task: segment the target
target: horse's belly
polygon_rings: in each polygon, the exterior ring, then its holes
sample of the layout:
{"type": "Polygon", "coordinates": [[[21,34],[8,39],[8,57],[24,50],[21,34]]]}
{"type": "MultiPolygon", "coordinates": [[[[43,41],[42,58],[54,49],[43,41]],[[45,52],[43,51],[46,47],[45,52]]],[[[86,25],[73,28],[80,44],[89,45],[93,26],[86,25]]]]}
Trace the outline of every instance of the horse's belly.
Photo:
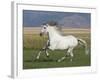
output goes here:
{"type": "Polygon", "coordinates": [[[69,48],[68,47],[68,46],[61,45],[63,46],[55,46],[57,47],[51,46],[48,48],[51,50],[59,50],[57,49],[62,50],[69,48]]]}
{"type": "Polygon", "coordinates": [[[58,46],[57,49],[63,50],[68,48],[68,46],[62,45],[63,46],[58,46]]]}
{"type": "Polygon", "coordinates": [[[54,45],[50,45],[48,48],[51,50],[54,50],[62,48],[57,45],[59,44],[52,44],[54,45]]]}
{"type": "Polygon", "coordinates": [[[60,41],[57,46],[58,49],[67,49],[68,47],[68,45],[66,45],[66,41],[60,41]]]}
{"type": "Polygon", "coordinates": [[[57,43],[55,43],[50,46],[49,45],[49,49],[54,50],[58,49],[63,50],[68,48],[68,44],[67,46],[65,41],[60,41],[57,43]]]}

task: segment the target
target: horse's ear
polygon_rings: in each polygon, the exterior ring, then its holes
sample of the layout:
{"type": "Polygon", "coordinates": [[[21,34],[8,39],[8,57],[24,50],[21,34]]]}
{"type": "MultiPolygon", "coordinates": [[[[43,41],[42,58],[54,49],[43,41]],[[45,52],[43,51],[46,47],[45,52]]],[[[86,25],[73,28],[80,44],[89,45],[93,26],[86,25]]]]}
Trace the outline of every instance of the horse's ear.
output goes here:
{"type": "Polygon", "coordinates": [[[48,25],[53,26],[57,26],[58,25],[57,22],[53,21],[49,21],[48,24],[48,25]]]}
{"type": "Polygon", "coordinates": [[[46,23],[41,24],[44,25],[46,25],[46,23]]]}
{"type": "Polygon", "coordinates": [[[47,23],[43,23],[42,26],[44,26],[44,25],[48,27],[48,24],[47,23]]]}
{"type": "Polygon", "coordinates": [[[47,27],[50,25],[46,24],[47,27]]]}

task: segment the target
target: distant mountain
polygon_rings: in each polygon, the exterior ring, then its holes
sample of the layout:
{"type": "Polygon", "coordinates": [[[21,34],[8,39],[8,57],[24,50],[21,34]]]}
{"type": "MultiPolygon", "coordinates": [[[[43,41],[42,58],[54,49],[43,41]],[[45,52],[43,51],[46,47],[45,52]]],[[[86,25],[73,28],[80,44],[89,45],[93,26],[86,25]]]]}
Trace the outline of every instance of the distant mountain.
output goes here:
{"type": "Polygon", "coordinates": [[[90,17],[91,19],[91,17],[89,13],[81,13],[67,12],[61,12],[47,11],[39,11],[27,10],[23,10],[23,26],[26,27],[38,27],[42,26],[40,25],[49,21],[56,21],[59,25],[58,26],[70,27],[75,28],[73,27],[78,28],[82,28],[80,27],[84,28],[82,27],[86,28],[89,28],[91,25],[90,19],[91,21],[90,17]]]}
{"type": "Polygon", "coordinates": [[[59,20],[59,24],[64,26],[67,27],[75,27],[79,28],[82,27],[86,28],[90,26],[90,24],[89,20],[88,20],[82,16],[75,14],[75,15],[64,17],[63,19],[59,20]]]}

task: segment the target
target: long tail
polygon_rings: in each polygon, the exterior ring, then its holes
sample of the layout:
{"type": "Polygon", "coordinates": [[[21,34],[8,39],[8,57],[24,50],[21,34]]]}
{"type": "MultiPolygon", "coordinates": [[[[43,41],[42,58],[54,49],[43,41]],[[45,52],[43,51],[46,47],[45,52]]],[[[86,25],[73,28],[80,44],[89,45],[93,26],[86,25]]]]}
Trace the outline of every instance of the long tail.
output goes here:
{"type": "Polygon", "coordinates": [[[85,54],[88,55],[89,53],[89,52],[86,41],[82,39],[78,39],[78,42],[85,47],[85,54]]]}

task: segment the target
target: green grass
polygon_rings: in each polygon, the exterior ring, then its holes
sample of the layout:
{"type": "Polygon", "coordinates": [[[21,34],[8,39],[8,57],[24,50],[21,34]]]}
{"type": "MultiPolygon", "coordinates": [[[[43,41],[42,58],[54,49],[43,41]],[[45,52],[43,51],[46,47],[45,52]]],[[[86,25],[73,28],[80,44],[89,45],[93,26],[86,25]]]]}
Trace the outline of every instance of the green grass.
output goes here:
{"type": "MultiPolygon", "coordinates": [[[[72,62],[70,62],[70,57],[68,57],[63,61],[59,63],[58,61],[57,63],[57,60],[64,56],[66,52],[66,50],[60,51],[61,50],[50,51],[49,49],[50,56],[48,59],[43,51],[43,53],[41,53],[40,59],[35,61],[35,60],[40,48],[42,48],[44,43],[45,43],[47,38],[45,35],[45,38],[39,36],[39,34],[30,34],[32,35],[28,34],[30,35],[25,34],[23,37],[24,38],[23,45],[24,43],[23,48],[23,69],[29,69],[44,68],[49,68],[64,67],[77,67],[86,66],[90,66],[91,64],[91,52],[89,52],[89,55],[85,55],[85,52],[84,47],[80,46],[80,45],[74,49],[74,57],[72,62]]],[[[73,35],[80,38],[84,39],[87,43],[88,45],[89,50],[91,45],[90,38],[90,33],[86,34],[88,33],[84,34],[86,33],[82,34],[71,34],[73,35]]]]}
{"type": "Polygon", "coordinates": [[[60,51],[58,50],[54,51],[50,51],[49,49],[50,56],[48,59],[43,51],[43,53],[41,53],[40,59],[36,61],[34,61],[36,58],[36,56],[38,52],[38,50],[26,49],[24,51],[24,61],[23,68],[26,69],[41,68],[47,68],[62,67],[67,67],[82,66],[90,66],[91,62],[90,64],[90,53],[89,55],[85,55],[85,53],[83,47],[79,47],[75,49],[74,52],[74,57],[72,62],[70,62],[70,57],[68,57],[63,61],[59,63],[57,61],[58,59],[65,55],[66,51],[60,51]]]}

